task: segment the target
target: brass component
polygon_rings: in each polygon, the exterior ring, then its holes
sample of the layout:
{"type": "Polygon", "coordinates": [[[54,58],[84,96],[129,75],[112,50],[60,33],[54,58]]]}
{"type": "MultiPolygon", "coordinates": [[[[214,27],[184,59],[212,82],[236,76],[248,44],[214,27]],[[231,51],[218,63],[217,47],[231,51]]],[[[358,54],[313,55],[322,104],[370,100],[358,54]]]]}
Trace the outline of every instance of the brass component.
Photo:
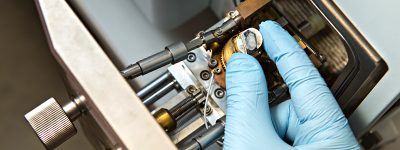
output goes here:
{"type": "Polygon", "coordinates": [[[163,129],[168,133],[172,131],[176,128],[177,124],[174,118],[171,114],[167,109],[161,108],[161,109],[157,111],[157,112],[153,114],[153,116],[163,129]]]}
{"type": "Polygon", "coordinates": [[[232,54],[235,53],[240,52],[236,47],[236,42],[237,36],[233,36],[232,38],[228,40],[228,41],[223,48],[221,54],[221,62],[224,69],[225,71],[226,69],[227,63],[232,54]]]}
{"type": "Polygon", "coordinates": [[[245,28],[248,24],[249,26],[251,19],[252,21],[253,16],[257,15],[259,13],[267,8],[269,9],[271,7],[272,1],[273,0],[246,0],[235,8],[239,13],[241,17],[240,16],[241,24],[242,28],[245,28]]]}
{"type": "MultiPolygon", "coordinates": [[[[217,75],[216,73],[214,76],[214,81],[220,85],[223,89],[226,89],[225,76],[226,78],[225,69],[221,69],[221,73],[217,75]]],[[[222,59],[221,59],[223,52],[222,52],[212,58],[216,59],[218,62],[219,60],[218,65],[216,68],[223,68],[222,59]]],[[[213,72],[215,68],[211,70],[213,72]]]]}
{"type": "Polygon", "coordinates": [[[233,53],[244,53],[254,56],[252,57],[257,57],[261,55],[263,51],[259,51],[262,44],[262,36],[260,32],[257,29],[253,28],[249,28],[232,37],[225,45],[221,53],[222,53],[221,57],[221,61],[224,69],[226,69],[226,68],[228,61],[233,53]]]}

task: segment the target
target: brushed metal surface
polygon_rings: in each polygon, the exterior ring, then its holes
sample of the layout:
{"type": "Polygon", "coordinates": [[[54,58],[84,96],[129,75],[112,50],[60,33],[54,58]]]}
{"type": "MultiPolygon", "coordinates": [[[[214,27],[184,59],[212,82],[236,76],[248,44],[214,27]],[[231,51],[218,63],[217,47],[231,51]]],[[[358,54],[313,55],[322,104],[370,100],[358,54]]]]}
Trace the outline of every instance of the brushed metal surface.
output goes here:
{"type": "Polygon", "coordinates": [[[36,0],[41,18],[45,27],[45,31],[48,39],[51,51],[63,70],[62,75],[66,77],[66,83],[69,84],[69,92],[70,96],[76,96],[81,95],[85,97],[81,101],[85,112],[79,120],[84,128],[85,133],[96,149],[176,149],[175,145],[171,141],[152,116],[148,110],[143,104],[102,49],[65,0],[36,0]]]}

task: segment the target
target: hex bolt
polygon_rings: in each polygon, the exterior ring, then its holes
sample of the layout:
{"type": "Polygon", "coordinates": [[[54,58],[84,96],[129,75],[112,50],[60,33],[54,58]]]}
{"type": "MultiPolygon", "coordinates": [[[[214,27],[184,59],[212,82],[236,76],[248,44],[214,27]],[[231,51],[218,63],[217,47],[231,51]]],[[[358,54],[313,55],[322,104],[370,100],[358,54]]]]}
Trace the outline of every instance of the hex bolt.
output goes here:
{"type": "Polygon", "coordinates": [[[216,89],[214,93],[217,98],[223,98],[225,94],[224,90],[221,88],[217,88],[219,89],[216,89]]]}
{"type": "Polygon", "coordinates": [[[188,56],[187,61],[192,62],[194,62],[196,59],[196,55],[193,53],[189,53],[188,56]]]}
{"type": "Polygon", "coordinates": [[[211,68],[214,68],[218,66],[218,61],[216,59],[212,58],[209,60],[208,66],[211,68]]]}
{"type": "Polygon", "coordinates": [[[203,70],[200,74],[201,79],[206,80],[210,79],[211,75],[210,71],[206,70],[203,70]]]}
{"type": "Polygon", "coordinates": [[[214,74],[216,74],[218,75],[222,73],[222,69],[218,68],[216,68],[215,70],[214,68],[214,72],[213,70],[214,74]]]}

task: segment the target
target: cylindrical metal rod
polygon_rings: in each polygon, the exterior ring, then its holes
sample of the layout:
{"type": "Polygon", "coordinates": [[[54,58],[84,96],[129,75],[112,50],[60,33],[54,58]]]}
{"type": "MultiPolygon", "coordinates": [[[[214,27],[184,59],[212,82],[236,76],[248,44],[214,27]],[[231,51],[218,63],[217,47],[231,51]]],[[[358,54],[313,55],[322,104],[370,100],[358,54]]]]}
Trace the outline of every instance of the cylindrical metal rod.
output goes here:
{"type": "Polygon", "coordinates": [[[71,101],[69,102],[62,107],[62,108],[67,115],[70,119],[72,122],[78,119],[82,114],[81,110],[79,109],[77,105],[74,101],[71,101]]]}
{"type": "Polygon", "coordinates": [[[201,150],[205,149],[215,142],[219,139],[223,137],[224,135],[225,120],[226,120],[225,116],[221,118],[220,118],[215,125],[210,128],[203,133],[199,134],[201,135],[195,138],[190,142],[180,149],[181,150],[201,150]]]}
{"type": "Polygon", "coordinates": [[[152,93],[157,90],[164,85],[171,81],[171,74],[168,72],[165,73],[158,77],[147,85],[142,89],[138,92],[136,93],[139,98],[142,99],[146,98],[147,97],[152,93]]]}
{"type": "Polygon", "coordinates": [[[143,102],[147,107],[151,105],[164,96],[174,89],[174,85],[175,83],[176,82],[172,81],[167,84],[167,85],[163,87],[159,90],[158,91],[151,95],[143,101],[143,102]]]}
{"type": "Polygon", "coordinates": [[[125,69],[121,71],[121,73],[125,78],[132,79],[138,76],[146,74],[170,63],[174,64],[182,60],[186,59],[186,58],[188,54],[188,50],[183,42],[178,42],[168,46],[162,51],[155,54],[144,59],[139,61],[136,63],[129,66],[125,69]]]}
{"type": "Polygon", "coordinates": [[[164,50],[162,51],[157,53],[151,56],[139,61],[136,63],[129,66],[124,70],[120,71],[124,78],[125,77],[129,79],[135,78],[136,77],[140,75],[143,75],[149,72],[159,68],[168,64],[172,62],[172,56],[168,50],[164,50]]]}

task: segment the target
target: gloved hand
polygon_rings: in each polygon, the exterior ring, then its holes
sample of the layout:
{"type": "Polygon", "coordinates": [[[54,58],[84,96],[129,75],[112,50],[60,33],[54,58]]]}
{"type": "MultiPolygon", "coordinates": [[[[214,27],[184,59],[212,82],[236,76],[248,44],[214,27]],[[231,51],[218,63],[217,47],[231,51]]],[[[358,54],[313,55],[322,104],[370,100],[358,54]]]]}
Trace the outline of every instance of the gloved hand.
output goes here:
{"type": "Polygon", "coordinates": [[[273,150],[284,149],[360,149],[359,145],[352,132],[344,115],[331,92],[317,70],[304,51],[292,37],[278,23],[271,21],[267,21],[260,24],[260,31],[263,37],[263,46],[269,56],[276,64],[280,73],[288,87],[292,98],[270,109],[269,108],[267,83],[262,69],[259,63],[253,57],[246,54],[239,53],[233,54],[228,63],[226,72],[227,98],[227,108],[225,132],[224,149],[229,150],[234,149],[243,150],[247,149],[254,150],[275,149],[273,150]]]}

